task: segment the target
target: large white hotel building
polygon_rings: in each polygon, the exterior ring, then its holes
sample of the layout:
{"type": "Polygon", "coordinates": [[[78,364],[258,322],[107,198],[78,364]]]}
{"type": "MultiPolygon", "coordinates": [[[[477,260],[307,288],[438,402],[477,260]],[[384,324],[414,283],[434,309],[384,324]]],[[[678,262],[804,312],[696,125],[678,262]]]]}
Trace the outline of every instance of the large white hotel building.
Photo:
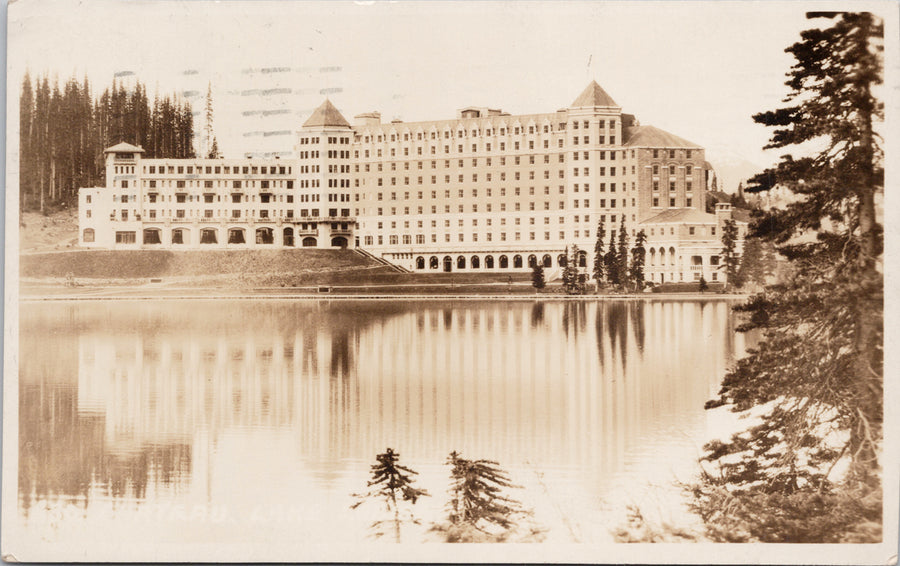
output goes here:
{"type": "Polygon", "coordinates": [[[122,142],[106,150],[106,186],[79,190],[80,245],[108,249],[232,249],[286,247],[361,248],[414,272],[526,270],[536,262],[556,270],[566,249],[576,245],[583,251],[582,265],[590,266],[600,220],[608,230],[617,230],[622,219],[630,236],[643,228],[648,237],[647,279],[657,282],[722,279],[717,267],[722,223],[732,215],[726,204],[713,215],[703,212],[710,167],[700,146],[652,126],[642,126],[594,81],[566,108],[545,114],[513,115],[491,108],[467,107],[451,120],[382,123],[378,112],[357,115],[352,126],[328,99],[311,115],[298,133],[294,159],[143,159],[143,149],[122,142]]]}

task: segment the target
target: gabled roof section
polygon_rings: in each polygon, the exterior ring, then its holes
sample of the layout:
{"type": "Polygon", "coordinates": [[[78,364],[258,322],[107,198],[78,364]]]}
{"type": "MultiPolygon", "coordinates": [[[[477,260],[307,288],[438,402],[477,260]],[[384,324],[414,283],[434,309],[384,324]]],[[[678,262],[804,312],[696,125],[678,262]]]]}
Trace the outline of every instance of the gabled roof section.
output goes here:
{"type": "Polygon", "coordinates": [[[717,219],[716,215],[700,211],[694,208],[682,208],[678,209],[670,209],[660,213],[641,222],[641,224],[680,223],[707,224],[717,224],[717,219]]]}
{"type": "Polygon", "coordinates": [[[595,81],[592,81],[570,106],[570,108],[595,107],[619,107],[607,92],[595,81]]]}
{"type": "Polygon", "coordinates": [[[137,146],[124,142],[119,143],[104,150],[104,153],[126,153],[124,152],[133,153],[144,153],[145,151],[141,147],[137,146]]]}
{"type": "Polygon", "coordinates": [[[327,98],[313,113],[310,117],[303,125],[304,128],[309,127],[350,127],[349,123],[331,102],[327,98]]]}
{"type": "Polygon", "coordinates": [[[633,126],[635,127],[626,128],[624,145],[635,147],[681,148],[701,149],[701,146],[697,144],[653,126],[633,126]]]}

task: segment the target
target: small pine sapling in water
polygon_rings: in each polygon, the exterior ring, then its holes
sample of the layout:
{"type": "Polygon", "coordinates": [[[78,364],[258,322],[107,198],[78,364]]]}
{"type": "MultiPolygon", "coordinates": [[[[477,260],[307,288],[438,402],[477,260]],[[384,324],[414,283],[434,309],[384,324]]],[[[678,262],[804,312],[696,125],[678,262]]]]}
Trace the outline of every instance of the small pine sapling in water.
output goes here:
{"type": "Polygon", "coordinates": [[[393,523],[396,542],[400,542],[400,525],[404,520],[417,523],[411,511],[407,510],[409,518],[405,519],[401,516],[401,504],[407,501],[414,505],[419,497],[431,495],[426,491],[413,486],[414,479],[410,477],[418,473],[398,463],[400,455],[388,447],[385,452],[376,456],[377,463],[371,466],[371,480],[366,484],[371,490],[362,494],[353,494],[358,500],[351,508],[356,508],[367,500],[380,500],[386,504],[386,510],[393,513],[393,518],[389,521],[374,521],[371,526],[377,538],[383,534],[381,527],[386,523],[393,523]]]}
{"type": "MultiPolygon", "coordinates": [[[[531,514],[523,509],[520,503],[503,492],[507,489],[520,487],[512,483],[507,472],[502,469],[497,462],[489,460],[471,460],[463,458],[458,452],[452,451],[447,460],[447,464],[451,466],[451,483],[448,491],[450,498],[447,504],[448,520],[447,524],[437,525],[432,530],[443,532],[448,542],[475,542],[489,540],[505,540],[522,519],[531,514]]],[[[537,533],[536,529],[532,528],[532,534],[537,533]]]]}

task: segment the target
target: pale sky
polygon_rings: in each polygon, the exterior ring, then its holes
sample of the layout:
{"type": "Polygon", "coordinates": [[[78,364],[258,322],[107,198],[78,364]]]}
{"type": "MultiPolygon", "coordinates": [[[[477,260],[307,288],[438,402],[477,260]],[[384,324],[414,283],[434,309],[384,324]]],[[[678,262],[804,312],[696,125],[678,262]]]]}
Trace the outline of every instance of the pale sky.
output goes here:
{"type": "MultiPolygon", "coordinates": [[[[246,68],[291,67],[294,91],[308,87],[311,93],[294,99],[294,113],[280,117],[284,129],[297,129],[304,119],[295,112],[307,111],[323,99],[319,88],[342,89],[331,98],[349,120],[357,113],[378,110],[386,121],[396,117],[408,121],[455,118],[457,109],[471,105],[497,107],[514,114],[549,112],[569,105],[593,78],[628,112],[636,114],[641,123],[654,125],[707,147],[709,160],[740,157],[760,165],[769,165],[778,157],[761,151],[770,133],[750,120],[753,113],[778,107],[787,89],[783,84],[792,59],[783,50],[799,39],[799,31],[811,26],[804,16],[805,10],[835,8],[837,4],[798,2],[326,2],[72,1],[18,0],[9,7],[9,98],[17,101],[23,71],[57,73],[61,79],[88,74],[96,92],[109,85],[115,72],[132,71],[152,92],[205,91],[208,80],[212,83],[219,143],[226,156],[241,156],[249,139],[241,137],[239,91],[271,87],[273,78],[240,72],[246,68]],[[322,66],[340,68],[327,74],[317,71],[322,66]],[[197,69],[197,75],[183,75],[186,69],[197,69]]],[[[889,4],[854,2],[854,9],[884,10],[889,4]]]]}

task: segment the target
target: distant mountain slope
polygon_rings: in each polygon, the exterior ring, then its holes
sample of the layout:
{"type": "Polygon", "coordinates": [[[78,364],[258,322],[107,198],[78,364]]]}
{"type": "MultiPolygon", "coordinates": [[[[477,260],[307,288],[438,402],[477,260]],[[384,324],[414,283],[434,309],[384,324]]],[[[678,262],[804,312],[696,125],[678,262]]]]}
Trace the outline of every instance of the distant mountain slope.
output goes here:
{"type": "Polygon", "coordinates": [[[737,192],[738,184],[743,182],[746,187],[746,183],[747,179],[764,170],[764,167],[751,162],[734,153],[721,151],[717,152],[710,150],[707,153],[707,160],[712,164],[718,178],[718,190],[733,194],[737,192]]]}

